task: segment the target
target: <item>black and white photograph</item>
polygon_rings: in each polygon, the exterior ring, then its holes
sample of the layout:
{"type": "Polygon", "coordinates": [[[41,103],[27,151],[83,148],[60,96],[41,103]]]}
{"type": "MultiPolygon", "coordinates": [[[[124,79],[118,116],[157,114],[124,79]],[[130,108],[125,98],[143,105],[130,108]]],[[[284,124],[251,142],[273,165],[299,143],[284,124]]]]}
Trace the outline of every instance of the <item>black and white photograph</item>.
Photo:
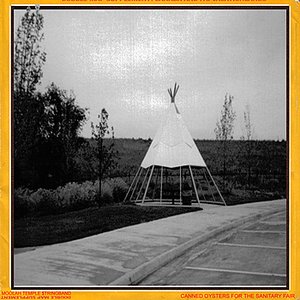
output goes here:
{"type": "Polygon", "coordinates": [[[11,126],[12,192],[11,196],[12,226],[11,280],[13,288],[112,289],[254,289],[289,289],[289,8],[284,6],[82,6],[11,6],[11,91],[12,95],[11,126]]]}

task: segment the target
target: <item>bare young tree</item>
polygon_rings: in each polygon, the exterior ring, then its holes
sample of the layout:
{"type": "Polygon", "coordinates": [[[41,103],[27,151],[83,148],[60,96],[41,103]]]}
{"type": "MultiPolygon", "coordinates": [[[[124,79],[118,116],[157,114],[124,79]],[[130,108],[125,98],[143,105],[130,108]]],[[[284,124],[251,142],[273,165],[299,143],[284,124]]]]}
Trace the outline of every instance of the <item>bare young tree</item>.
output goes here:
{"type": "Polygon", "coordinates": [[[97,199],[98,206],[102,205],[101,201],[102,183],[103,177],[108,170],[115,165],[115,158],[117,157],[117,153],[114,148],[114,127],[109,127],[108,122],[109,115],[104,107],[98,117],[98,121],[96,125],[91,122],[92,132],[92,137],[96,142],[96,154],[98,162],[97,172],[97,176],[99,181],[99,191],[97,199]],[[107,145],[104,144],[104,139],[109,137],[111,142],[107,145]]]}
{"type": "Polygon", "coordinates": [[[254,128],[251,119],[250,107],[248,104],[244,113],[244,121],[245,135],[241,138],[244,142],[244,152],[244,160],[243,160],[247,168],[247,183],[248,189],[251,185],[251,175],[252,167],[254,164],[254,156],[255,148],[256,146],[254,141],[253,140],[253,134],[254,128]]]}
{"type": "Polygon", "coordinates": [[[221,155],[223,170],[223,189],[225,186],[225,180],[227,179],[227,175],[228,153],[228,143],[233,139],[234,123],[236,116],[236,114],[233,108],[233,96],[227,93],[225,96],[224,101],[223,107],[221,111],[221,118],[217,121],[215,130],[216,140],[220,141],[221,147],[221,155]]]}

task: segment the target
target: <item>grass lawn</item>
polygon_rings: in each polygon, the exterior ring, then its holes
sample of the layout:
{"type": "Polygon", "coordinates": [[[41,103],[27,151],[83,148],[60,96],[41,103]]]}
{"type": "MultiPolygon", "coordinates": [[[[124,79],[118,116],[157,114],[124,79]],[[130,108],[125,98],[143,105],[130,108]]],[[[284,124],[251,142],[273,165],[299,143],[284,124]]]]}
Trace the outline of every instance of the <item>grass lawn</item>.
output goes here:
{"type": "MultiPolygon", "coordinates": [[[[14,246],[19,247],[40,246],[64,242],[89,236],[140,223],[146,222],[193,211],[200,209],[196,207],[158,207],[117,204],[109,206],[87,208],[82,210],[44,216],[29,216],[14,220],[14,246]]],[[[224,195],[227,205],[234,205],[252,202],[256,202],[284,198],[283,196],[271,193],[257,193],[240,190],[235,190],[233,194],[224,195]]]]}
{"type": "Polygon", "coordinates": [[[235,189],[232,193],[227,195],[223,195],[228,206],[229,205],[237,205],[241,204],[257,202],[274,200],[277,199],[281,199],[285,198],[285,195],[277,193],[272,193],[256,192],[245,190],[239,190],[235,189]]]}
{"type": "Polygon", "coordinates": [[[130,205],[113,205],[115,206],[94,207],[81,210],[56,215],[25,217],[15,220],[14,225],[14,247],[23,247],[47,245],[73,240],[132,225],[180,214],[199,210],[199,208],[169,207],[150,207],[130,205]]]}

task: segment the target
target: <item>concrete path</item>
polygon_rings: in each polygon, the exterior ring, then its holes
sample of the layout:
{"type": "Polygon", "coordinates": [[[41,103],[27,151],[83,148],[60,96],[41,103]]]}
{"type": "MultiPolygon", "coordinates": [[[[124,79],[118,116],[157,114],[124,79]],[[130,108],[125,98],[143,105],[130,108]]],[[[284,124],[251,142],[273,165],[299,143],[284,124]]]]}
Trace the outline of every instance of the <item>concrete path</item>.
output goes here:
{"type": "Polygon", "coordinates": [[[29,286],[36,287],[47,287],[51,286],[64,287],[84,287],[117,286],[135,284],[151,273],[180,255],[198,243],[206,241],[215,235],[243,224],[248,221],[255,221],[262,217],[286,210],[286,199],[265,202],[255,203],[227,207],[210,205],[202,205],[203,210],[132,226],[74,241],[42,247],[17,249],[14,258],[14,287],[21,287],[29,286]]]}

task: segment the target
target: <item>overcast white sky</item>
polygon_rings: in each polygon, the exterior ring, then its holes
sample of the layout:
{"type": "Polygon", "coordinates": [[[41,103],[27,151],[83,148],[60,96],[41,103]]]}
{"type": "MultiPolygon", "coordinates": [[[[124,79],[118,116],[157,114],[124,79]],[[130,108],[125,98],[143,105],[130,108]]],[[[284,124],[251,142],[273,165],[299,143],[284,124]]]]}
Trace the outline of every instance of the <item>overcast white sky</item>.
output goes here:
{"type": "MultiPolygon", "coordinates": [[[[246,104],[250,106],[252,122],[255,128],[255,139],[285,139],[286,122],[285,47],[285,11],[273,10],[57,10],[41,10],[44,17],[45,50],[47,54],[47,60],[43,70],[44,75],[40,89],[44,90],[46,86],[53,82],[63,89],[74,91],[80,106],[89,108],[90,116],[82,134],[87,137],[91,136],[90,122],[96,120],[97,113],[105,106],[110,116],[110,123],[114,126],[116,137],[134,137],[153,138],[170,100],[167,90],[176,81],[180,86],[176,100],[177,105],[193,137],[201,139],[215,139],[214,130],[227,91],[234,96],[234,107],[237,113],[235,128],[235,138],[240,138],[243,130],[243,114],[246,104]]],[[[23,11],[17,11],[15,21],[17,27],[23,11]]]]}

